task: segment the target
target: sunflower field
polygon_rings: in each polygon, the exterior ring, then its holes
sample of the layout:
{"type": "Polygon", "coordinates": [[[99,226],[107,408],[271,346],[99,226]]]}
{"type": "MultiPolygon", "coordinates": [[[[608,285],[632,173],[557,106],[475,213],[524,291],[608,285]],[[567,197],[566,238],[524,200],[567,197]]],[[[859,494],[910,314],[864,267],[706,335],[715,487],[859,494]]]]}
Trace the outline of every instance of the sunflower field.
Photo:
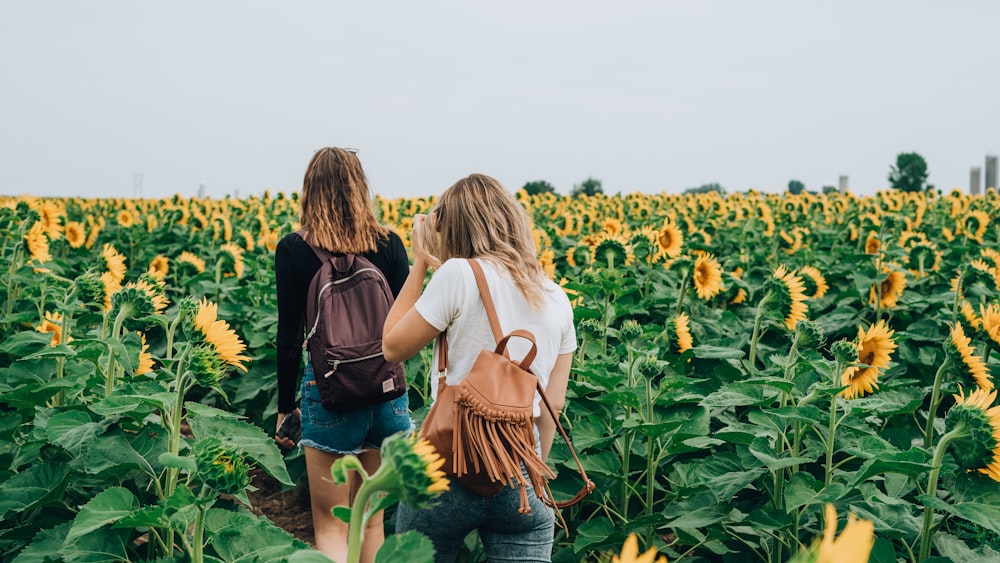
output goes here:
{"type": "MultiPolygon", "coordinates": [[[[676,195],[517,196],[532,217],[539,261],[574,304],[578,341],[563,420],[597,490],[563,514],[569,529],[557,529],[554,562],[632,560],[651,548],[672,562],[808,561],[816,538],[867,521],[874,531],[871,562],[1000,561],[1000,410],[993,375],[1000,349],[1000,195],[991,188],[985,195],[885,192],[862,198],[848,193],[783,195],[757,193],[676,195]]],[[[309,546],[248,509],[252,471],[263,471],[290,490],[299,485],[294,452],[280,452],[270,436],[276,415],[274,249],[278,239],[297,228],[298,197],[266,194],[244,199],[51,199],[26,196],[0,198],[0,406],[0,560],[18,562],[319,561],[309,546]]],[[[413,214],[427,212],[434,198],[374,198],[378,214],[408,243],[413,214]]],[[[411,405],[419,422],[428,407],[430,354],[428,349],[407,363],[411,405]]],[[[557,499],[573,495],[582,485],[566,446],[557,438],[549,461],[559,475],[551,484],[557,499]]],[[[468,544],[467,561],[482,559],[474,543],[468,544]]]]}

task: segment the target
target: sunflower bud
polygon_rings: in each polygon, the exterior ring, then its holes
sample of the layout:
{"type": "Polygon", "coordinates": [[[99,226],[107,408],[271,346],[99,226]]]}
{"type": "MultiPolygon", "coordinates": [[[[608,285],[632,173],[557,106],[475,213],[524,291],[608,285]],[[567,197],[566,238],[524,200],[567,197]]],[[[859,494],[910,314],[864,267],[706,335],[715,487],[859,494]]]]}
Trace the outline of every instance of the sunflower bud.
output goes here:
{"type": "Polygon", "coordinates": [[[200,345],[193,348],[190,353],[189,360],[189,368],[195,380],[200,386],[208,388],[217,388],[225,374],[225,363],[215,352],[210,345],[200,345]]]}
{"type": "Polygon", "coordinates": [[[222,494],[237,494],[250,484],[249,468],[242,453],[227,448],[222,442],[215,438],[205,438],[197,442],[194,447],[194,451],[199,475],[206,486],[222,494]]]}
{"type": "Polygon", "coordinates": [[[844,365],[854,362],[857,360],[858,351],[857,346],[854,342],[847,340],[839,340],[831,345],[831,352],[834,358],[839,364],[844,365]]]}
{"type": "Polygon", "coordinates": [[[105,308],[105,304],[107,297],[107,290],[105,284],[97,273],[87,273],[75,278],[74,283],[81,300],[87,307],[103,311],[105,308]]]}
{"type": "Polygon", "coordinates": [[[437,494],[448,489],[450,484],[441,468],[445,461],[426,440],[418,439],[416,435],[406,436],[401,432],[384,439],[381,450],[383,467],[378,473],[392,471],[393,478],[386,477],[382,489],[395,494],[407,505],[416,508],[426,507],[437,494]]]}
{"type": "Polygon", "coordinates": [[[619,336],[622,341],[629,344],[633,343],[641,337],[643,332],[641,327],[638,322],[633,319],[627,319],[622,325],[619,330],[619,336]]]}
{"type": "Polygon", "coordinates": [[[797,323],[795,329],[795,339],[797,346],[801,349],[821,346],[824,342],[825,338],[822,330],[818,324],[813,321],[804,320],[797,323]]]}
{"type": "Polygon", "coordinates": [[[646,378],[652,378],[662,373],[661,363],[655,355],[645,355],[638,360],[636,366],[640,374],[646,378]]]}
{"type": "Polygon", "coordinates": [[[601,338],[604,332],[603,328],[597,320],[598,319],[588,318],[581,321],[578,328],[580,333],[587,339],[592,339],[601,338]]]}

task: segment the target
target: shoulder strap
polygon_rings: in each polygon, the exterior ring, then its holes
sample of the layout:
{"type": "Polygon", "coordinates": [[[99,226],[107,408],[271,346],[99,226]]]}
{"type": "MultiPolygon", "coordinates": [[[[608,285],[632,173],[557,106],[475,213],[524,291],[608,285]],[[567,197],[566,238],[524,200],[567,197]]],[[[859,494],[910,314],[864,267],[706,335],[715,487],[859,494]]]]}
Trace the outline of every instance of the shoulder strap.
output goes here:
{"type": "MultiPolygon", "coordinates": [[[[467,262],[471,267],[477,282],[478,289],[485,308],[496,343],[500,343],[503,338],[501,327],[496,313],[494,305],[484,273],[480,264],[474,259],[468,259],[467,262]]],[[[444,372],[447,368],[448,362],[446,330],[438,335],[438,372],[444,372]]]]}
{"type": "Polygon", "coordinates": [[[309,240],[307,231],[304,229],[298,229],[296,232],[311,249],[320,261],[324,263],[333,257],[332,253],[325,249],[312,244],[309,240]]]}

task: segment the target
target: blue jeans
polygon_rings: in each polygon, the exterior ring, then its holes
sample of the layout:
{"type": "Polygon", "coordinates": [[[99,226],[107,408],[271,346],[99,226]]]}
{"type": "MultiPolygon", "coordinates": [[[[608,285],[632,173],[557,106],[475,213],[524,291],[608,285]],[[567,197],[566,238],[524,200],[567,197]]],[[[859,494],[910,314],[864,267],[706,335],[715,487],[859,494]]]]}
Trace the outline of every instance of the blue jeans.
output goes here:
{"type": "Polygon", "coordinates": [[[405,393],[396,399],[375,405],[337,413],[329,411],[322,406],[311,363],[307,360],[301,389],[302,433],[301,445],[336,454],[358,454],[367,449],[379,449],[383,440],[396,432],[412,430],[413,426],[408,407],[408,397],[405,393]]]}
{"type": "Polygon", "coordinates": [[[450,489],[438,496],[433,507],[426,509],[413,509],[400,502],[396,514],[396,534],[415,529],[430,538],[436,551],[435,563],[453,563],[469,532],[477,529],[490,563],[522,563],[551,561],[554,530],[554,512],[537,498],[529,483],[527,492],[531,510],[528,514],[519,514],[520,494],[517,488],[506,487],[496,496],[484,497],[451,480],[450,489]]]}

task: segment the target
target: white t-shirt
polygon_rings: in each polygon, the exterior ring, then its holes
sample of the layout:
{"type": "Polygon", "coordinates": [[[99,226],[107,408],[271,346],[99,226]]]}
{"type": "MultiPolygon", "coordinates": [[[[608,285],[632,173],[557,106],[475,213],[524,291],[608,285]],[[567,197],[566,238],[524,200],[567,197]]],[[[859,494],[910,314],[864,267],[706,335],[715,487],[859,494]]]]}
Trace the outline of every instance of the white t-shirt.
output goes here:
{"type": "MultiPolygon", "coordinates": [[[[438,330],[447,330],[448,358],[447,385],[458,385],[468,373],[483,348],[494,349],[496,344],[471,266],[464,259],[449,259],[438,268],[414,307],[423,319],[438,330]]],[[[572,307],[563,290],[555,283],[548,280],[543,288],[544,301],[538,310],[530,305],[508,273],[487,260],[479,259],[478,263],[482,266],[503,334],[519,329],[529,330],[534,335],[538,352],[530,367],[544,389],[547,385],[558,355],[574,352],[577,346],[572,307]]],[[[508,341],[508,350],[512,360],[520,360],[530,349],[530,342],[515,336],[508,341]]],[[[437,377],[441,375],[437,370],[438,347],[436,341],[432,365],[437,377]]],[[[536,393],[533,415],[540,415],[540,396],[536,393]]],[[[435,381],[432,391],[436,399],[437,386],[435,381]]]]}

